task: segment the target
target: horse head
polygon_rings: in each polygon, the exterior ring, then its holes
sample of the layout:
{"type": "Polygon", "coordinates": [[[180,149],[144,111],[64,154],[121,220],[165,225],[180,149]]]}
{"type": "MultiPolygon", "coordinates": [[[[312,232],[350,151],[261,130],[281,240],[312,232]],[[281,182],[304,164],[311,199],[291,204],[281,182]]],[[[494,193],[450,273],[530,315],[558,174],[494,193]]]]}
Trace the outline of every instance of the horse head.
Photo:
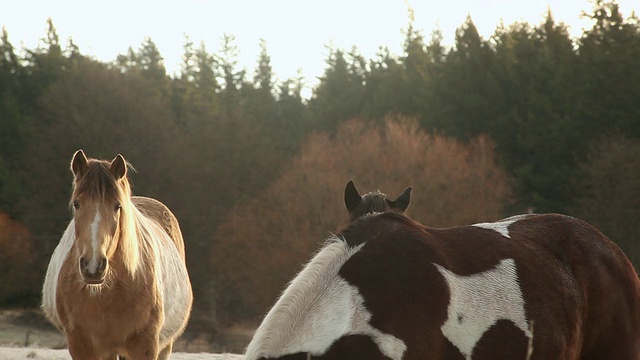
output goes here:
{"type": "Polygon", "coordinates": [[[350,179],[345,188],[344,200],[348,213],[348,223],[367,214],[378,212],[394,211],[402,213],[408,208],[410,201],[412,187],[408,187],[394,200],[390,199],[384,194],[377,190],[361,196],[355,186],[354,182],[350,179]]]}
{"type": "Polygon", "coordinates": [[[75,245],[80,275],[85,284],[98,285],[103,283],[109,271],[109,261],[116,253],[122,233],[127,228],[122,223],[124,208],[130,205],[130,186],[127,179],[127,163],[122,155],[117,155],[111,162],[87,158],[82,150],[78,150],[74,155],[71,164],[71,169],[74,175],[73,190],[71,200],[75,230],[75,245]]]}

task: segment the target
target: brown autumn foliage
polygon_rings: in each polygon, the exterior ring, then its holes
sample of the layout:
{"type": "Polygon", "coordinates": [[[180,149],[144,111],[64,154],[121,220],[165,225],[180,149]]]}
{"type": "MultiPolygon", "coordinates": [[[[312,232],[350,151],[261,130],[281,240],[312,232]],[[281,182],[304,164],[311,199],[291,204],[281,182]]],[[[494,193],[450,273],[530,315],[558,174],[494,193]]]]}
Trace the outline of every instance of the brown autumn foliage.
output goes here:
{"type": "Polygon", "coordinates": [[[36,277],[37,271],[33,268],[36,258],[33,241],[31,235],[25,226],[14,220],[5,213],[0,212],[0,304],[4,306],[18,305],[26,299],[24,298],[33,296],[32,291],[36,281],[40,281],[36,277]]]}
{"type": "Polygon", "coordinates": [[[619,136],[602,139],[591,151],[590,161],[582,165],[585,186],[583,194],[578,200],[574,211],[575,215],[589,222],[617,243],[636,265],[640,260],[640,141],[619,136]]]}
{"type": "Polygon", "coordinates": [[[214,281],[217,313],[223,321],[256,321],[273,303],[284,286],[310,257],[328,235],[344,221],[346,213],[343,202],[344,186],[352,178],[363,194],[378,189],[393,197],[397,196],[406,186],[413,186],[412,198],[407,214],[428,225],[442,227],[497,219],[501,217],[511,194],[506,172],[495,163],[494,144],[489,138],[482,136],[465,143],[438,135],[430,135],[421,130],[413,119],[389,117],[382,124],[361,120],[352,120],[342,125],[334,136],[324,133],[313,134],[285,173],[267,189],[243,204],[235,206],[217,232],[213,255],[213,264],[218,269],[214,281]]]}

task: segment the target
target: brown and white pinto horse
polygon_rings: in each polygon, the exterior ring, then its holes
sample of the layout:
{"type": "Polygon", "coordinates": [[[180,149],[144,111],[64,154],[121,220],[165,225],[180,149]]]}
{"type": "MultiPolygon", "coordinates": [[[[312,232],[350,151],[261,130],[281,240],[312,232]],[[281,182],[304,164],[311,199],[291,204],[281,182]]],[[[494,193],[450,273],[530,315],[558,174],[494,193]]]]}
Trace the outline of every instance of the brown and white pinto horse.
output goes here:
{"type": "Polygon", "coordinates": [[[409,206],[412,188],[408,187],[394,200],[389,199],[386,195],[377,190],[361,196],[355,186],[354,182],[350,180],[345,187],[344,200],[348,213],[347,218],[347,222],[351,222],[360,217],[369,214],[378,212],[393,211],[404,213],[409,206]]]}
{"type": "Polygon", "coordinates": [[[514,216],[497,222],[443,229],[426,227],[399,213],[392,211],[361,216],[345,226],[339,233],[328,239],[325,245],[293,280],[264,319],[247,348],[245,359],[390,359],[394,360],[455,359],[468,360],[527,359],[640,360],[640,281],[630,261],[614,243],[588,224],[572,217],[555,214],[514,216]]]}
{"type": "Polygon", "coordinates": [[[192,292],[185,261],[184,243],[177,220],[166,206],[154,199],[143,197],[132,197],[127,174],[128,164],[120,154],[111,162],[87,158],[80,149],[74,155],[71,166],[74,177],[72,198],[73,217],[52,256],[43,287],[43,309],[48,319],[66,334],[70,353],[73,359],[91,360],[124,358],[133,359],[168,359],[173,343],[186,326],[192,306],[192,292]]]}

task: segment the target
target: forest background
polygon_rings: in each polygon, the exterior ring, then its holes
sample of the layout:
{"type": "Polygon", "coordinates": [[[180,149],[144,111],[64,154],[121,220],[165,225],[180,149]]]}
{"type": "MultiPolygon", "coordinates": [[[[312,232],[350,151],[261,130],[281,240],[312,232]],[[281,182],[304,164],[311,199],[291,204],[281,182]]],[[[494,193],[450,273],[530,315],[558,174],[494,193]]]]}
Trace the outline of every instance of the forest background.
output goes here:
{"type": "Polygon", "coordinates": [[[490,39],[481,38],[470,16],[457,30],[453,47],[445,47],[439,30],[427,37],[409,22],[401,56],[394,56],[384,47],[374,59],[365,59],[356,49],[329,48],[325,72],[308,100],[301,96],[304,78],[275,82],[265,42],[254,70],[239,69],[233,36],[225,36],[216,54],[186,40],[182,68],[177,76],[168,77],[161,55],[150,38],[112,63],[99,62],[81,53],[70,39],[63,47],[51,20],[41,46],[21,52],[10,43],[10,29],[3,29],[0,39],[0,308],[37,307],[47,262],[71,216],[68,205],[72,176],[68,166],[72,155],[80,147],[91,157],[111,159],[119,152],[137,169],[131,176],[135,194],[155,197],[169,206],[179,218],[186,242],[188,265],[196,299],[189,330],[213,333],[233,324],[255,326],[284,287],[330,233],[340,226],[346,215],[342,199],[345,184],[352,178],[362,193],[378,189],[393,197],[409,186],[414,186],[409,215],[429,226],[446,227],[493,220],[528,211],[565,213],[585,219],[616,241],[638,267],[640,263],[640,23],[636,14],[624,18],[615,2],[595,1],[589,17],[593,25],[578,38],[571,38],[565,26],[554,21],[551,11],[541,24],[516,23],[498,27],[490,39]]]}

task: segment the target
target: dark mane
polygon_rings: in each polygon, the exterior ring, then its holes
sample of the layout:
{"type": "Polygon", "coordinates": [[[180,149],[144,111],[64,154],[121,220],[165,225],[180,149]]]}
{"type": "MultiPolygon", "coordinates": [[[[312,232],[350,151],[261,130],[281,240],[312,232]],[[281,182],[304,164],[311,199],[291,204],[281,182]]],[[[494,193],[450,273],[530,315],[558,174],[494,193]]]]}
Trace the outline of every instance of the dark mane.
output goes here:
{"type": "Polygon", "coordinates": [[[367,240],[375,238],[377,234],[384,231],[406,229],[423,232],[427,230],[427,227],[415,220],[401,213],[393,211],[369,214],[355,219],[351,222],[347,224],[339,230],[336,236],[343,239],[352,247],[356,246],[367,240]]]}
{"type": "Polygon", "coordinates": [[[374,191],[362,196],[362,199],[359,205],[350,216],[354,219],[365,215],[369,213],[384,212],[390,209],[390,206],[387,199],[386,195],[378,191],[374,191]]]}

